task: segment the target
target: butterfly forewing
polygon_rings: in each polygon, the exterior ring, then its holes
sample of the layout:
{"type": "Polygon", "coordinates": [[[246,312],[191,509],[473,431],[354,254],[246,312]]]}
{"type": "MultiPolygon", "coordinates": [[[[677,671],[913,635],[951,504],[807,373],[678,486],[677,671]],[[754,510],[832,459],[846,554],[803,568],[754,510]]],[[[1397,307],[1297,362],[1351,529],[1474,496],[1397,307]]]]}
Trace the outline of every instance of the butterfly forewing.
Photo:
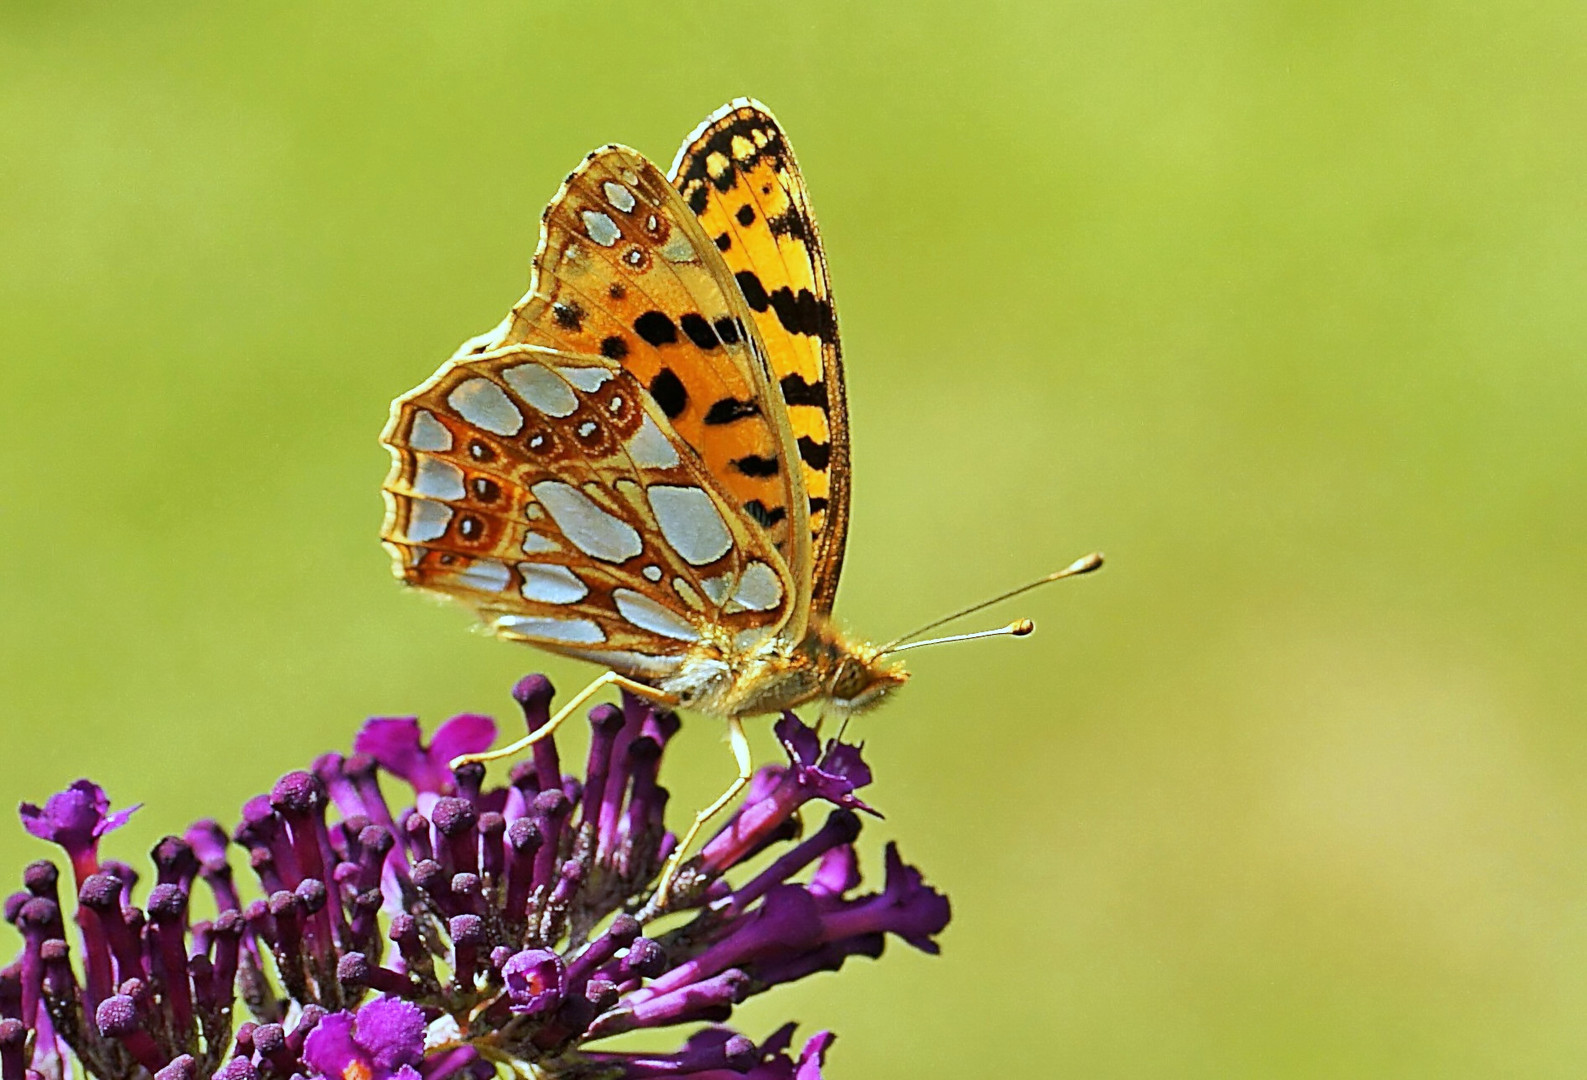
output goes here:
{"type": "Polygon", "coordinates": [[[789,144],[773,116],[757,102],[739,98],[714,114],[682,145],[670,176],[733,275],[753,315],[774,378],[786,403],[808,501],[813,550],[813,609],[828,614],[835,596],[844,551],[849,509],[849,447],[843,374],[836,321],[826,264],[808,193],[789,144]]]}
{"type": "Polygon", "coordinates": [[[396,402],[384,438],[395,459],[385,486],[388,510],[383,535],[399,576],[411,584],[451,596],[474,608],[500,635],[601,662],[639,678],[666,675],[689,648],[704,639],[746,647],[784,625],[797,598],[794,582],[764,533],[742,514],[671,427],[664,412],[630,371],[611,359],[519,345],[505,347],[447,364],[428,382],[396,402]]]}
{"type": "Polygon", "coordinates": [[[808,543],[795,539],[790,504],[803,505],[800,471],[782,467],[796,446],[782,409],[765,406],[772,382],[749,309],[718,254],[661,171],[634,150],[612,145],[590,154],[546,210],[530,290],[488,346],[528,342],[608,358],[632,372],[721,487],[769,536],[797,578],[808,564],[808,543]]]}

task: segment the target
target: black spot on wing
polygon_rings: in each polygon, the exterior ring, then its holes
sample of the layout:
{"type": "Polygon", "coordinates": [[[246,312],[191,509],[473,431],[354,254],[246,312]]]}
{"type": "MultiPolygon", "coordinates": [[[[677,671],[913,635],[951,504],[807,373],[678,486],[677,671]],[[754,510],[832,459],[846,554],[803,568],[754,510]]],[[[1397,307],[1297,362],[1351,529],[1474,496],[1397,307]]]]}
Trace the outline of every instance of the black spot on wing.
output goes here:
{"type": "Polygon", "coordinates": [[[740,225],[746,227],[754,223],[755,217],[755,213],[753,207],[746,203],[740,207],[736,214],[736,218],[740,225]]]}
{"type": "Polygon", "coordinates": [[[627,343],[621,336],[612,335],[603,339],[600,347],[602,355],[609,359],[621,361],[629,354],[629,347],[627,343]]]}
{"type": "Polygon", "coordinates": [[[818,471],[825,471],[828,467],[830,459],[830,445],[826,443],[819,443],[806,436],[800,436],[797,441],[798,449],[802,460],[812,469],[818,471]]]}
{"type": "Polygon", "coordinates": [[[634,323],[634,331],[651,346],[658,346],[675,343],[678,339],[677,328],[668,316],[658,311],[648,311],[638,317],[634,323]]]}
{"type": "Polygon", "coordinates": [[[694,181],[692,188],[686,186],[688,204],[692,212],[697,216],[703,214],[709,205],[710,192],[704,181],[694,181]]]}
{"type": "Polygon", "coordinates": [[[575,302],[566,302],[558,301],[551,306],[554,319],[558,326],[564,329],[576,332],[582,329],[582,325],[585,313],[582,307],[575,302]]]}
{"type": "Polygon", "coordinates": [[[753,271],[743,270],[736,273],[735,278],[749,307],[756,312],[765,312],[770,305],[770,299],[758,277],[753,271]]]}
{"type": "Polygon", "coordinates": [[[825,382],[808,383],[799,373],[790,373],[782,378],[779,385],[785,402],[791,406],[800,405],[821,407],[824,411],[829,407],[825,382]]]}
{"type": "Polygon", "coordinates": [[[829,504],[827,498],[817,497],[809,497],[808,502],[810,515],[813,516],[826,510],[829,504]]]}
{"type": "Polygon", "coordinates": [[[759,407],[755,402],[729,398],[723,398],[714,402],[703,418],[703,422],[708,425],[724,425],[741,419],[759,414],[759,407]]]}
{"type": "Polygon", "coordinates": [[[760,500],[752,500],[742,506],[745,513],[764,528],[770,528],[786,518],[786,508],[781,506],[769,508],[760,500]]]}
{"type": "Polygon", "coordinates": [[[669,419],[675,419],[684,411],[688,402],[687,391],[675,373],[667,367],[662,367],[650,382],[649,390],[653,398],[669,419]]]}
{"type": "Polygon", "coordinates": [[[626,297],[626,289],[620,282],[612,282],[608,287],[608,294],[611,299],[620,301],[626,297]]]}
{"type": "Polygon", "coordinates": [[[725,232],[715,237],[714,242],[719,251],[726,252],[731,248],[732,242],[730,235],[725,232]]]}
{"type": "Polygon", "coordinates": [[[784,286],[769,294],[769,301],[784,329],[791,333],[817,337],[827,343],[836,342],[835,321],[830,303],[813,295],[808,289],[800,289],[796,295],[789,287],[784,286]]]}
{"type": "Polygon", "coordinates": [[[720,342],[710,323],[698,313],[686,313],[680,317],[679,324],[684,332],[697,347],[703,350],[709,350],[717,348],[720,342]]]}
{"type": "Polygon", "coordinates": [[[807,224],[803,214],[797,207],[791,206],[785,213],[768,218],[767,225],[774,236],[788,235],[802,241],[806,239],[808,234],[807,224]]]}
{"type": "Polygon", "coordinates": [[[757,455],[747,455],[730,461],[731,466],[744,475],[752,477],[768,477],[777,475],[779,471],[779,461],[774,457],[765,457],[757,455]]]}
{"type": "Polygon", "coordinates": [[[714,322],[714,329],[719,339],[728,345],[737,344],[742,338],[741,327],[736,319],[724,316],[714,322]]]}

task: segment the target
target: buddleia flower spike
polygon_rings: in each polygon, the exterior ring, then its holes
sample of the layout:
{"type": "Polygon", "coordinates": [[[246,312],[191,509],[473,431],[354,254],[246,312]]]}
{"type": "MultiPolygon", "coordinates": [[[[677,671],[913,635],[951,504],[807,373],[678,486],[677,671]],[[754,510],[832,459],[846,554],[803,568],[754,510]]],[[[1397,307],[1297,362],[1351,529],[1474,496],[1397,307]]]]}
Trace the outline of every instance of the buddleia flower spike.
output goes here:
{"type": "MultiPolygon", "coordinates": [[[[231,827],[206,819],[153,847],[151,877],[99,855],[99,840],[123,820],[99,788],[83,780],[39,807],[22,804],[27,829],[67,852],[68,876],[43,859],[28,866],[4,913],[24,939],[17,961],[0,971],[0,1080],[63,1080],[78,1073],[104,1080],[485,1080],[493,1075],[612,1080],[669,1077],[818,1080],[833,1035],[824,1031],[796,1041],[791,1023],[754,1040],[724,1025],[743,1000],[859,956],[880,957],[890,936],[933,954],[949,918],[949,904],[889,845],[880,889],[865,890],[854,842],[871,810],[858,795],[872,777],[857,747],[820,739],[790,713],[776,723],[787,761],[758,771],[746,802],[683,868],[671,893],[658,893],[657,875],[679,839],[666,827],[661,765],[680,720],[634,697],[589,711],[590,747],[582,769],[571,770],[549,737],[499,785],[486,784],[482,766],[445,767],[450,757],[489,746],[496,726],[487,716],[457,716],[426,737],[414,718],[373,718],[355,736],[351,754],[328,753],[247,802],[231,827]],[[609,1049],[610,1036],[707,1023],[672,1050],[609,1049]],[[816,821],[825,802],[825,820],[801,837],[801,817],[816,821]]],[[[552,686],[533,675],[513,689],[529,730],[541,729],[551,716],[552,686]]]]}

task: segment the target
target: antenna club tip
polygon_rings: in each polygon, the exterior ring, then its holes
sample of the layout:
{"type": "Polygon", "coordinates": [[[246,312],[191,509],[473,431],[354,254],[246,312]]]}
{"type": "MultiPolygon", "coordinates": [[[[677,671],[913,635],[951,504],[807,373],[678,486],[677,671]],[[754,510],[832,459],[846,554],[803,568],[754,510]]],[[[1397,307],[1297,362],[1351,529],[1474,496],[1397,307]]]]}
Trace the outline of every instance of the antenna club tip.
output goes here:
{"type": "Polygon", "coordinates": [[[1009,631],[1012,636],[1019,637],[1027,636],[1034,632],[1035,628],[1035,623],[1029,619],[1019,619],[1010,626],[1009,631]]]}
{"type": "Polygon", "coordinates": [[[1101,568],[1104,563],[1104,555],[1100,552],[1094,552],[1077,560],[1063,572],[1064,576],[1070,576],[1088,573],[1101,568]]]}

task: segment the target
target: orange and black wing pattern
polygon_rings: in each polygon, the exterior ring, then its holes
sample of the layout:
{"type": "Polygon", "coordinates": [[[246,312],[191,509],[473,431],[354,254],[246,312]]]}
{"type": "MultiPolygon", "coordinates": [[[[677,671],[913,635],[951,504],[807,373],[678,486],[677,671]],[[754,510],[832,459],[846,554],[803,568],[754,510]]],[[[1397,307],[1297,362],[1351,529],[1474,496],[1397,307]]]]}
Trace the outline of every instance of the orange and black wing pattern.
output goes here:
{"type": "Polygon", "coordinates": [[[831,612],[842,564],[849,515],[850,467],[847,413],[838,329],[827,267],[807,189],[787,138],[764,104],[739,98],[714,113],[683,143],[669,175],[736,281],[765,346],[771,373],[786,407],[807,503],[812,547],[812,610],[823,616],[831,612]]]}

